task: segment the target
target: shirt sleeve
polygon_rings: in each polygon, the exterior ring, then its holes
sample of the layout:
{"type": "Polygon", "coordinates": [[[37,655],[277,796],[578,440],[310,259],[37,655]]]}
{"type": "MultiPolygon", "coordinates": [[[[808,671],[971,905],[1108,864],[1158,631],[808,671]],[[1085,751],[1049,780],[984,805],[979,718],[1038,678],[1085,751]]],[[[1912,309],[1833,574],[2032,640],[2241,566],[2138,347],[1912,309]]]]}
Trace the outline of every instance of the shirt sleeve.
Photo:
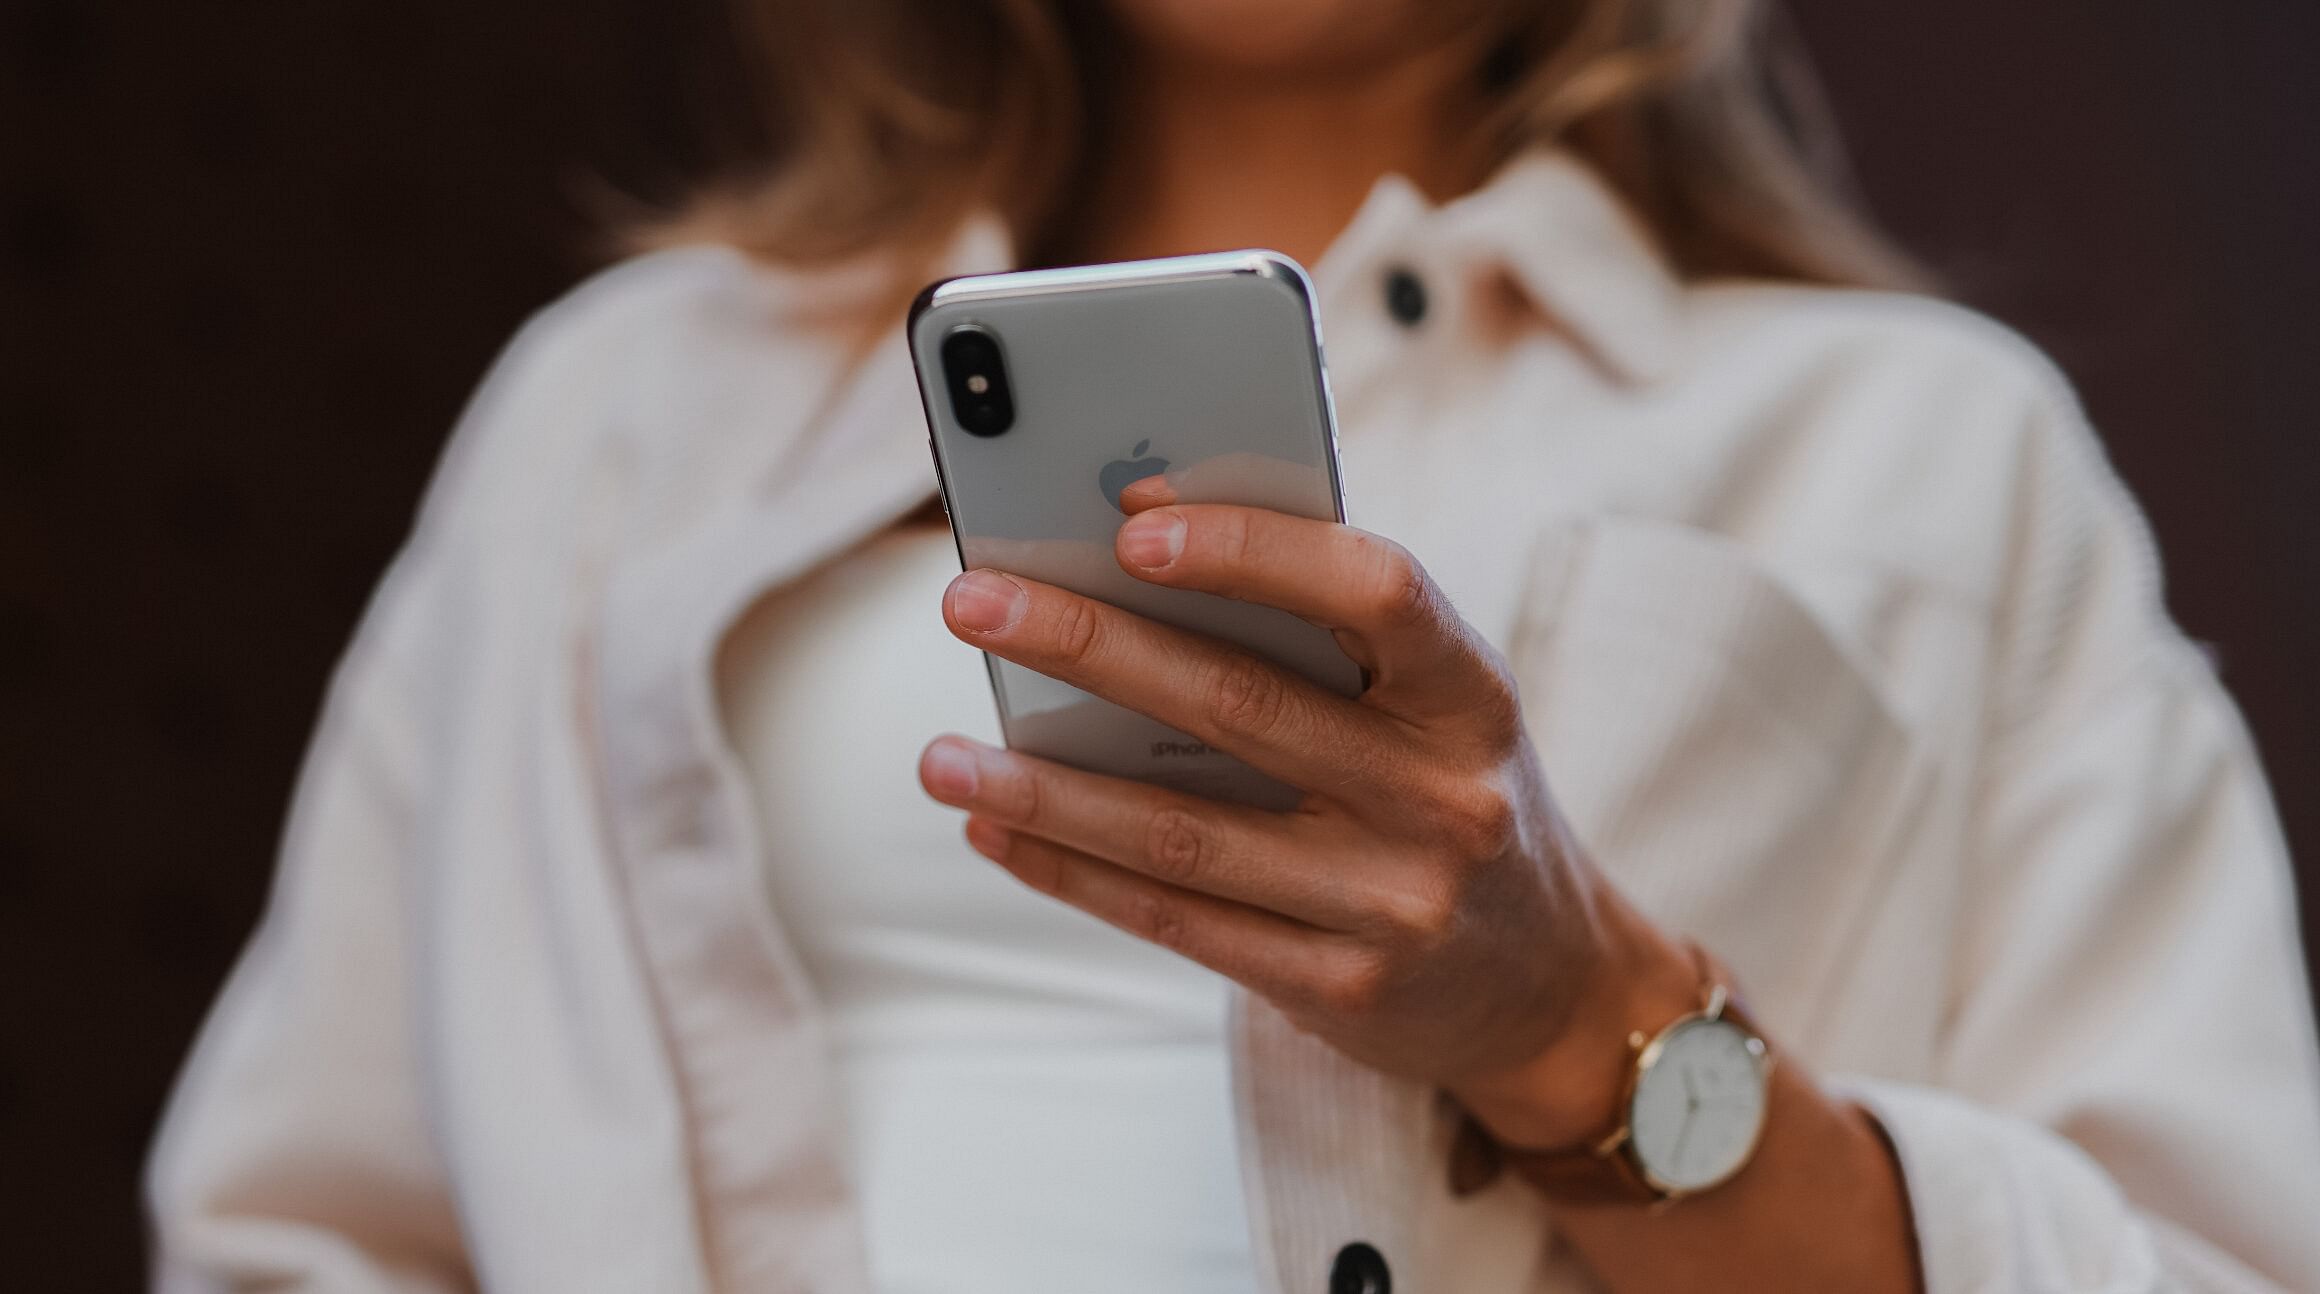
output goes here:
{"type": "Polygon", "coordinates": [[[483,659],[505,647],[508,590],[555,581],[557,548],[573,534],[575,436],[601,413],[591,375],[605,367],[602,308],[568,300],[527,325],[502,356],[449,443],[410,538],[381,583],[335,672],[296,787],[267,908],[180,1074],[145,1174],[156,1287],[167,1292],[255,1288],[417,1292],[474,1288],[444,1165],[425,1107],[418,991],[427,972],[418,922],[429,819],[442,815],[442,754],[463,705],[492,684],[483,659]]]}
{"type": "Polygon", "coordinates": [[[253,1287],[363,1291],[429,1291],[471,1288],[440,1163],[419,1108],[411,1017],[410,869],[403,865],[412,836],[414,734],[392,654],[416,628],[394,585],[428,578],[415,564],[393,575],[337,673],[301,774],[267,911],[213,1011],[171,1101],[146,1177],[158,1289],[169,1292],[253,1287]]]}
{"type": "Polygon", "coordinates": [[[1877,1117],[1897,1151],[1912,1202],[1930,1294],[2014,1291],[2320,1291],[2320,1074],[2287,855],[2253,745],[2208,659],[2167,621],[2144,523],[2066,395],[2057,394],[2024,441],[2014,528],[2015,577],[1999,612],[1991,708],[1962,931],[1938,1074],[1925,1086],[1859,1078],[1836,1082],[1877,1117]]]}

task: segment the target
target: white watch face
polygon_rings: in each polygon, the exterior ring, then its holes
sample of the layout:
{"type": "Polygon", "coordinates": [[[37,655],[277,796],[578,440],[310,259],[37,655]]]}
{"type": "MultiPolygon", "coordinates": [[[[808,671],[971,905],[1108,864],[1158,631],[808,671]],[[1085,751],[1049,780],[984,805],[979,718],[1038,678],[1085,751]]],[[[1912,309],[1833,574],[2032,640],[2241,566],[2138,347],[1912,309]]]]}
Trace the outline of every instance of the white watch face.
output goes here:
{"type": "Polygon", "coordinates": [[[1635,1155],[1658,1187],[1681,1192],[1705,1189],[1723,1181],[1746,1163],[1764,1119],[1767,1090],[1760,1044],[1738,1026],[1726,1020],[1696,1020],[1679,1025],[1660,1040],[1658,1052],[1639,1078],[1629,1116],[1635,1155]]]}

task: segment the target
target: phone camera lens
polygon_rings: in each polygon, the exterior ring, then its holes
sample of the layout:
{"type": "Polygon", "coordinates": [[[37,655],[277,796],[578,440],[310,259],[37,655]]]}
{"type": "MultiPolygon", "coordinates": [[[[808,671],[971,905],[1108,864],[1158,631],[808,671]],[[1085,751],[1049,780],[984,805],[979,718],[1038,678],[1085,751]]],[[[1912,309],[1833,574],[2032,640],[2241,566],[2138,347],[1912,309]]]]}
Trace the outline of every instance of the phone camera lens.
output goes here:
{"type": "Polygon", "coordinates": [[[954,416],[960,426],[972,434],[987,437],[1000,435],[1011,427],[1015,417],[1012,395],[997,337],[979,326],[967,325],[952,330],[943,340],[941,352],[946,384],[954,416]]]}

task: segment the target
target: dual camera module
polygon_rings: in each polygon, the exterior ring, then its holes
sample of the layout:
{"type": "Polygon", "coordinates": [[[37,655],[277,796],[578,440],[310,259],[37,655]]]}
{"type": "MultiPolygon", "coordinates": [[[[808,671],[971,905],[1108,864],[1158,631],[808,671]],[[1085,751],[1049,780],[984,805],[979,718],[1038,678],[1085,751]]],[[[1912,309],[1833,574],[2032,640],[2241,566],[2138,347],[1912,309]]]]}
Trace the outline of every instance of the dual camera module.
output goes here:
{"type": "Polygon", "coordinates": [[[1007,431],[1016,419],[1012,396],[998,339],[991,332],[977,325],[963,325],[948,332],[941,345],[941,360],[954,417],[968,433],[993,438],[1007,431]]]}

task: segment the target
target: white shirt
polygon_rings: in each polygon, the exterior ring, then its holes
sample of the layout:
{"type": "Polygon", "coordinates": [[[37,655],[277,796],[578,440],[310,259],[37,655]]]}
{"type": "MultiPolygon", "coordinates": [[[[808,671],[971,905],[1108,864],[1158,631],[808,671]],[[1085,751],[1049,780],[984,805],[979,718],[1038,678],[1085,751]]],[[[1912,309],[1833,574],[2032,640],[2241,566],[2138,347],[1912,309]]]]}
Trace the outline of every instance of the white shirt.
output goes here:
{"type": "Polygon", "coordinates": [[[982,655],[945,631],[938,607],[960,564],[948,530],[921,526],[887,532],[849,550],[757,606],[732,634],[722,660],[724,714],[764,824],[768,891],[823,1012],[835,1074],[842,1160],[859,1197],[872,1280],[883,1294],[1014,1294],[1098,1289],[1123,1294],[1252,1294],[1257,1287],[1238,1172],[1226,1034],[1227,980],[1029,890],[964,846],[959,813],[927,798],[914,773],[928,733],[957,731],[994,744],[1001,740],[982,655]]]}
{"type": "MultiPolygon", "coordinates": [[[[1750,282],[1682,283],[1584,166],[1544,153],[1441,209],[1389,178],[1315,269],[1354,521],[1404,541],[1510,662],[1551,789],[1600,865],[1643,911],[1730,962],[1776,1048],[1873,1111],[1897,1149],[1932,1291],[2320,1290],[2320,1072],[2283,847],[2254,752],[2210,666],[2165,617],[2148,533],[2059,377],[2020,340],[1972,314],[1910,297],[1750,282]],[[1380,284],[1397,264],[1421,277],[1430,305],[1415,327],[1387,314],[1380,284]]],[[[933,487],[923,422],[898,326],[864,348],[842,324],[883,282],[875,273],[772,270],[724,248],[648,256],[598,277],[524,330],[479,397],[334,683],[287,831],[273,904],[179,1085],[150,1173],[161,1269],[179,1289],[212,1279],[336,1289],[869,1291],[861,1209],[844,1173],[825,1023],[763,885],[761,832],[721,721],[713,660],[751,604],[915,507],[933,487]]],[[[1356,1065],[1237,989],[1230,1034],[1236,1139],[1261,1291],[1318,1294],[1347,1245],[1371,1245],[1404,1291],[1529,1294],[1586,1290],[1543,1205],[1514,1180],[1455,1199],[1444,1166],[1452,1121],[1425,1083],[1356,1065]]],[[[962,229],[945,267],[966,273],[1011,263],[999,229],[962,229]]]]}

